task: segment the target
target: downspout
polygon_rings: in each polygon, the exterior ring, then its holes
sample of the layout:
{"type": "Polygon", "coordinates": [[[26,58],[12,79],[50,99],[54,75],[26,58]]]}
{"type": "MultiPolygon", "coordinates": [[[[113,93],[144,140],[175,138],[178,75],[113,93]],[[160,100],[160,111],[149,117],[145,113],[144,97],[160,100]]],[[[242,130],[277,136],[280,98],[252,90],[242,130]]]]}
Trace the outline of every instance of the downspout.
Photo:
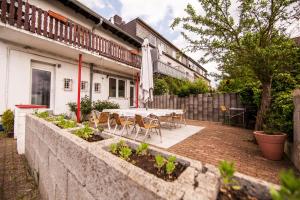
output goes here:
{"type": "Polygon", "coordinates": [[[139,106],[139,101],[138,103],[139,97],[139,73],[137,73],[136,82],[136,108],[140,107],[139,106]]]}
{"type": "Polygon", "coordinates": [[[80,96],[81,88],[81,76],[82,60],[82,54],[79,54],[78,69],[78,86],[77,90],[78,88],[77,93],[77,122],[79,123],[81,120],[81,111],[80,109],[81,105],[80,107],[81,100],[80,96]]]}
{"type": "Polygon", "coordinates": [[[91,102],[93,99],[92,100],[93,89],[93,73],[94,65],[92,62],[90,65],[90,94],[89,94],[91,102]]]}

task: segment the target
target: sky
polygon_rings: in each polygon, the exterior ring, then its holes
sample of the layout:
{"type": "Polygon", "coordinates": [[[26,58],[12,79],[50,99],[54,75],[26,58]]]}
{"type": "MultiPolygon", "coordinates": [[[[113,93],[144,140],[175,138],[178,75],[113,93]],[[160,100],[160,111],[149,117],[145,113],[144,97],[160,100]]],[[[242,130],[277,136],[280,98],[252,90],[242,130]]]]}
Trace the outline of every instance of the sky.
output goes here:
{"type": "MultiPolygon", "coordinates": [[[[112,17],[116,14],[122,17],[125,22],[127,22],[137,17],[139,17],[149,24],[166,38],[178,47],[178,48],[183,49],[188,44],[184,40],[180,34],[180,29],[176,29],[174,30],[169,27],[175,17],[181,17],[185,15],[185,11],[184,10],[187,4],[189,3],[193,5],[196,10],[201,10],[198,0],[78,0],[90,8],[104,17],[108,19],[112,17]]],[[[216,63],[208,63],[202,66],[207,69],[208,73],[214,72],[218,72],[216,63]]],[[[292,26],[291,29],[291,36],[300,36],[299,31],[300,25],[299,23],[292,26]]],[[[187,52],[185,53],[197,61],[200,59],[203,53],[199,52],[187,52]]],[[[216,81],[212,77],[208,77],[212,80],[212,86],[216,86],[216,81]]]]}

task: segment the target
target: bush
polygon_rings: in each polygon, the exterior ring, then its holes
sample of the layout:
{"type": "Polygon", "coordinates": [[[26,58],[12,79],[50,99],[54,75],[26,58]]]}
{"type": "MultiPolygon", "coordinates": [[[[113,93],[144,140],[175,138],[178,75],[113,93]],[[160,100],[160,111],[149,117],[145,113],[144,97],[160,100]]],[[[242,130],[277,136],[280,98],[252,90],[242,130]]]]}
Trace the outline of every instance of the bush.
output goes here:
{"type": "Polygon", "coordinates": [[[188,81],[184,82],[182,86],[180,88],[178,92],[178,96],[183,97],[191,95],[195,95],[209,92],[209,88],[205,81],[201,78],[197,79],[193,82],[188,81]]]}
{"type": "Polygon", "coordinates": [[[154,80],[154,95],[162,95],[168,93],[168,86],[167,82],[164,79],[156,78],[154,80]]]}
{"type": "MultiPolygon", "coordinates": [[[[81,98],[80,105],[81,114],[83,119],[86,119],[88,114],[90,114],[92,110],[92,102],[89,97],[89,96],[86,95],[85,97],[81,98]]],[[[77,113],[77,103],[73,102],[71,102],[66,105],[68,105],[71,112],[77,113]]]]}
{"type": "Polygon", "coordinates": [[[93,109],[98,111],[101,112],[105,109],[118,109],[120,108],[119,104],[107,101],[103,101],[97,100],[99,101],[94,101],[93,104],[93,109]]]}
{"type": "Polygon", "coordinates": [[[2,123],[4,130],[4,131],[6,134],[9,133],[13,132],[14,124],[14,116],[13,112],[10,109],[6,110],[3,114],[2,119],[2,123]]]}

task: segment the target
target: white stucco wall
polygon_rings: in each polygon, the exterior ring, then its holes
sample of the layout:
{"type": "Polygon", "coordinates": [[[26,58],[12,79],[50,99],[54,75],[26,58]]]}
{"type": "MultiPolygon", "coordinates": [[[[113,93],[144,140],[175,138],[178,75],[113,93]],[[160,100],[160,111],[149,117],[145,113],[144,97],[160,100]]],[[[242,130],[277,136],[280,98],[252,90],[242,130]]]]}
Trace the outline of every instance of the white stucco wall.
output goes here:
{"type": "MultiPolygon", "coordinates": [[[[0,93],[1,97],[0,104],[0,114],[8,108],[13,109],[16,104],[31,104],[31,76],[32,62],[36,68],[40,66],[43,69],[48,67],[53,73],[51,79],[53,82],[53,86],[51,89],[51,97],[50,108],[57,114],[69,112],[66,104],[70,102],[76,102],[77,96],[77,85],[78,67],[76,62],[74,61],[52,56],[51,54],[48,54],[30,51],[23,48],[0,42],[0,71],[1,69],[0,78],[0,93]],[[71,91],[64,91],[64,78],[71,78],[73,82],[71,91]],[[5,69],[7,65],[8,69],[8,73],[7,74],[5,69]],[[8,81],[6,81],[6,73],[8,76],[8,81]],[[6,87],[8,92],[5,95],[6,87]],[[56,66],[60,63],[60,67],[56,66]],[[6,103],[5,98],[7,101],[7,106],[6,103]]],[[[93,89],[93,100],[108,100],[119,103],[121,108],[129,108],[129,89],[130,83],[129,79],[126,79],[126,98],[115,98],[111,99],[108,97],[109,91],[109,80],[107,76],[103,74],[94,74],[93,82],[101,82],[101,93],[95,93],[93,88],[90,88],[90,69],[88,65],[84,63],[82,70],[82,81],[88,81],[88,90],[85,92],[81,92],[81,98],[89,94],[90,89],[93,89]]]]}
{"type": "Polygon", "coordinates": [[[5,96],[6,97],[5,93],[6,89],[6,76],[7,72],[6,68],[7,64],[7,45],[0,41],[0,113],[3,113],[4,109],[5,111],[6,100],[5,96]]]}

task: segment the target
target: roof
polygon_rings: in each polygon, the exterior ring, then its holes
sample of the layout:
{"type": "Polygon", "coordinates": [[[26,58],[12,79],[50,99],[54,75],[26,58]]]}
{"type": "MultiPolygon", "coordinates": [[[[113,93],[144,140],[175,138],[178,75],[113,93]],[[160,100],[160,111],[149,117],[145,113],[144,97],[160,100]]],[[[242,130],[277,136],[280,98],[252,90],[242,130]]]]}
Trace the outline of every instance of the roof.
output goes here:
{"type": "Polygon", "coordinates": [[[117,36],[139,48],[141,47],[142,43],[135,37],[129,34],[120,28],[118,27],[102,16],[98,14],[77,0],[58,0],[58,1],[79,13],[89,19],[95,22],[95,24],[99,24],[102,20],[102,23],[101,25],[104,29],[108,30],[117,36]]]}
{"type": "Polygon", "coordinates": [[[171,42],[163,36],[148,24],[145,21],[138,17],[139,18],[133,19],[138,21],[140,22],[149,29],[162,39],[167,43],[178,51],[180,52],[188,58],[188,60],[189,60],[195,64],[199,67],[203,69],[206,73],[208,71],[204,68],[197,62],[195,60],[184,53],[177,47],[171,42]]]}

